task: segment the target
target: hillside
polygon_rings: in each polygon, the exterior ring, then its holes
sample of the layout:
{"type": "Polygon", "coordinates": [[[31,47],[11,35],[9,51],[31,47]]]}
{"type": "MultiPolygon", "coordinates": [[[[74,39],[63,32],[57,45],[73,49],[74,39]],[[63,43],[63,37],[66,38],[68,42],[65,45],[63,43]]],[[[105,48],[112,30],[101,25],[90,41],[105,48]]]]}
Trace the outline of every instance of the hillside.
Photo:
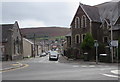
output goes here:
{"type": "Polygon", "coordinates": [[[27,37],[25,38],[33,38],[34,37],[34,33],[36,38],[50,37],[56,37],[63,36],[67,35],[70,31],[70,29],[69,28],[57,27],[39,27],[35,28],[22,28],[20,29],[22,34],[24,34],[22,35],[27,37]]]}

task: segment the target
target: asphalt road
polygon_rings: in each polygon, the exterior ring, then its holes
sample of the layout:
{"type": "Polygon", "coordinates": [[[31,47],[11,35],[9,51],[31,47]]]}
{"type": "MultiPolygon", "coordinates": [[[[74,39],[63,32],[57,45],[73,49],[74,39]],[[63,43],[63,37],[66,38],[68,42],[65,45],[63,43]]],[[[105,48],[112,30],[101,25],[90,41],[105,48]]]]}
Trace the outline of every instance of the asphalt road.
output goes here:
{"type": "Polygon", "coordinates": [[[26,66],[26,67],[13,70],[4,72],[2,74],[2,79],[5,80],[118,80],[118,78],[119,78],[117,74],[112,74],[114,73],[110,72],[118,69],[117,65],[104,64],[102,65],[89,64],[76,62],[71,62],[73,63],[66,62],[67,60],[61,56],[59,60],[57,61],[50,61],[48,60],[48,56],[44,56],[46,57],[39,57],[25,60],[19,61],[19,62],[23,64],[27,64],[30,66],[26,66]]]}

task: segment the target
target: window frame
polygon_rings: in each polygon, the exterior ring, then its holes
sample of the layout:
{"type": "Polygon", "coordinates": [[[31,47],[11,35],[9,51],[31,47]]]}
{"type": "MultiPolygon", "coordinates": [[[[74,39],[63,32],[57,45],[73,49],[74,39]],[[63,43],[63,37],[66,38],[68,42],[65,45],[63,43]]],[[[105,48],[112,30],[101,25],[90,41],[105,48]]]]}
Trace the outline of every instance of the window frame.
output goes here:
{"type": "Polygon", "coordinates": [[[80,34],[76,34],[75,37],[75,43],[78,44],[80,43],[80,34]],[[79,37],[78,39],[76,38],[79,37]],[[78,40],[79,40],[79,41],[78,42],[78,40]]]}
{"type": "Polygon", "coordinates": [[[77,17],[75,19],[75,28],[80,28],[80,19],[81,18],[77,17]]]}
{"type": "Polygon", "coordinates": [[[108,36],[103,36],[103,43],[108,43],[109,39],[109,37],[108,36]],[[105,37],[107,38],[107,42],[105,42],[105,37]]]}
{"type": "Polygon", "coordinates": [[[86,35],[87,34],[83,34],[81,35],[82,39],[82,43],[83,42],[86,35]],[[83,37],[84,35],[84,39],[83,37]]]}
{"type": "Polygon", "coordinates": [[[81,26],[82,28],[86,28],[87,27],[86,20],[86,16],[84,14],[81,19],[81,26]]]}

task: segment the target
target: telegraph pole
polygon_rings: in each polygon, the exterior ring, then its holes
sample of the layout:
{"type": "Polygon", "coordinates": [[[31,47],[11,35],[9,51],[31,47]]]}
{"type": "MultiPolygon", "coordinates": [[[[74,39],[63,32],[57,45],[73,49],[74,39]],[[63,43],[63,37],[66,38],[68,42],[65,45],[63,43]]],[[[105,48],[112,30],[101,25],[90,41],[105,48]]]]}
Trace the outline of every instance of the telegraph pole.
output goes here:
{"type": "Polygon", "coordinates": [[[34,55],[33,55],[35,58],[35,32],[34,35],[34,55]]]}
{"type": "MultiPolygon", "coordinates": [[[[113,46],[111,46],[111,52],[112,64],[114,62],[113,55],[113,46]]],[[[112,22],[111,25],[111,45],[112,43],[113,39],[113,35],[112,26],[112,22]]]]}

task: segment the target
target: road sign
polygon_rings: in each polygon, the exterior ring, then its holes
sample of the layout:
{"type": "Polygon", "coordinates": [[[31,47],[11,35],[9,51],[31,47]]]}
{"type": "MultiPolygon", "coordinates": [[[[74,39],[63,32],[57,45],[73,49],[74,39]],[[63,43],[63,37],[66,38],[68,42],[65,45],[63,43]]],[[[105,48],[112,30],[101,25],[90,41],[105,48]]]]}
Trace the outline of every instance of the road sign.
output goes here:
{"type": "Polygon", "coordinates": [[[96,47],[100,46],[99,45],[99,44],[95,42],[94,45],[96,47]]]}
{"type": "Polygon", "coordinates": [[[110,44],[112,45],[110,46],[117,47],[118,47],[118,40],[114,40],[113,41],[112,40],[110,44]]]}

